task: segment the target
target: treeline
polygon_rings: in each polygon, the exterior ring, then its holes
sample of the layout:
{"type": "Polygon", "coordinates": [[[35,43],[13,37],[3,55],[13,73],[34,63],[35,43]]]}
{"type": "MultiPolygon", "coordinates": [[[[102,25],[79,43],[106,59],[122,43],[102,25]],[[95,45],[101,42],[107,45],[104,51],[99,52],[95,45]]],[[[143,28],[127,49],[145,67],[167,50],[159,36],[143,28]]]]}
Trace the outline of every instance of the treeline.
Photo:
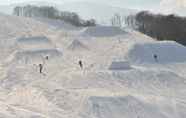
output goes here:
{"type": "Polygon", "coordinates": [[[174,15],[169,15],[153,14],[147,11],[143,11],[133,16],[129,16],[126,20],[127,25],[132,27],[133,28],[158,40],[172,40],[177,42],[186,46],[186,19],[185,17],[181,17],[174,15]]]}
{"type": "Polygon", "coordinates": [[[86,20],[81,19],[78,14],[77,14],[73,12],[60,11],[55,8],[56,7],[42,6],[41,7],[30,5],[26,5],[28,6],[21,6],[23,7],[19,6],[15,7],[13,11],[13,14],[17,16],[32,17],[42,17],[46,18],[62,20],[67,22],[75,26],[84,26],[82,27],[90,26],[94,26],[96,25],[96,21],[94,19],[86,20]]]}

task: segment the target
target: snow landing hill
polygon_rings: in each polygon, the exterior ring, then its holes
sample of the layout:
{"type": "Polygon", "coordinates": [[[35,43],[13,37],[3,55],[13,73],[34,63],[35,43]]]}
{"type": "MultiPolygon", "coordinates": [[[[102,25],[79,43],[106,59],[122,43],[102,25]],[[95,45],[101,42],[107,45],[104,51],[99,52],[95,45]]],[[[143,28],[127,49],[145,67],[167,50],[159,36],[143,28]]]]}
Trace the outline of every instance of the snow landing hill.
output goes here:
{"type": "Polygon", "coordinates": [[[108,27],[102,26],[83,28],[76,28],[64,23],[60,23],[60,28],[52,20],[52,23],[41,20],[12,16],[0,15],[0,41],[0,94],[0,117],[5,118],[186,118],[186,74],[185,70],[186,66],[186,48],[175,42],[166,41],[160,42],[154,40],[149,37],[137,32],[126,29],[121,29],[114,27],[108,27]],[[43,74],[40,74],[38,64],[43,64],[43,74]],[[78,62],[80,59],[83,63],[83,70],[79,67],[78,62]],[[157,60],[153,59],[155,53],[157,56],[157,60]]]}

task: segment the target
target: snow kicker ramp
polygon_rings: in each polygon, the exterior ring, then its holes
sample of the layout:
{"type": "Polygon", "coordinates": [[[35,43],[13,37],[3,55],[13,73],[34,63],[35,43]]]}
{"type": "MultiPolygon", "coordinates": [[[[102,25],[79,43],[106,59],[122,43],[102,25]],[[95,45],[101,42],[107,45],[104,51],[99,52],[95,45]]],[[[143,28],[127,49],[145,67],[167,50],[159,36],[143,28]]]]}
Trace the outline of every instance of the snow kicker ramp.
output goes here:
{"type": "Polygon", "coordinates": [[[118,27],[106,26],[97,26],[95,27],[89,27],[81,34],[84,36],[99,37],[111,37],[121,35],[123,35],[127,33],[118,27]]]}
{"type": "Polygon", "coordinates": [[[43,50],[27,51],[21,51],[16,53],[14,58],[13,61],[14,62],[22,64],[34,64],[41,63],[44,61],[42,60],[46,58],[44,57],[48,57],[49,59],[49,61],[56,60],[57,58],[57,60],[62,58],[62,52],[57,51],[59,50],[53,49],[45,49],[43,50]]]}
{"type": "Polygon", "coordinates": [[[169,41],[162,41],[162,42],[144,43],[135,44],[129,49],[128,54],[127,56],[130,61],[136,63],[140,64],[149,63],[147,64],[154,63],[178,63],[185,62],[186,60],[186,47],[183,46],[175,42],[169,41]],[[157,61],[154,57],[155,54],[157,57],[157,61]]]}
{"type": "Polygon", "coordinates": [[[113,61],[109,68],[109,70],[130,70],[131,68],[130,63],[126,61],[113,61]]]}
{"type": "Polygon", "coordinates": [[[25,50],[30,50],[45,49],[50,49],[55,47],[51,45],[53,44],[52,43],[47,37],[43,36],[38,36],[34,37],[26,37],[18,38],[17,41],[17,46],[22,49],[25,50]]]}
{"type": "Polygon", "coordinates": [[[88,47],[85,45],[80,41],[76,39],[72,41],[72,42],[68,47],[69,50],[73,51],[78,50],[78,51],[81,50],[88,50],[88,47]]]}

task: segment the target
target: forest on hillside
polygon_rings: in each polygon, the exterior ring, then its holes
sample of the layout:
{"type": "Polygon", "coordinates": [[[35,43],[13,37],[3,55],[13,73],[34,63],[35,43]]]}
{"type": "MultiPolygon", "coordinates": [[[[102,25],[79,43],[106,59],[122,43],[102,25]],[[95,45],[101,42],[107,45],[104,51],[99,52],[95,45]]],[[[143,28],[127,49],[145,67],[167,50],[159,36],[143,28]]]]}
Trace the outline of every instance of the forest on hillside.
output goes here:
{"type": "Polygon", "coordinates": [[[65,11],[60,11],[55,8],[56,7],[44,6],[40,6],[40,7],[32,5],[28,5],[24,6],[16,6],[13,11],[13,14],[17,16],[32,17],[42,17],[52,19],[62,20],[71,24],[75,26],[81,27],[94,26],[96,25],[96,21],[94,19],[86,20],[81,19],[79,15],[77,13],[65,11]]]}
{"type": "Polygon", "coordinates": [[[141,12],[140,12],[135,15],[128,16],[125,21],[127,25],[138,31],[139,31],[154,38],[158,40],[172,40],[177,42],[181,44],[186,46],[186,18],[184,17],[177,16],[173,14],[170,15],[154,14],[147,11],[143,11],[141,12]]]}

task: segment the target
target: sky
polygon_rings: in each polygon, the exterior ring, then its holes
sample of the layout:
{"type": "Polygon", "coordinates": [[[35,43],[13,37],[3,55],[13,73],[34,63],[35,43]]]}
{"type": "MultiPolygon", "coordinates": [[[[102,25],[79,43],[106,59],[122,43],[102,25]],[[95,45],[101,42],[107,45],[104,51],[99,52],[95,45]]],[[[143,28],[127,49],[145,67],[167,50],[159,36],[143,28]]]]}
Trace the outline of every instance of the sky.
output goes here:
{"type": "MultiPolygon", "coordinates": [[[[142,8],[150,8],[158,6],[162,0],[43,0],[41,1],[52,2],[60,3],[69,2],[80,2],[78,1],[94,2],[99,3],[106,4],[118,7],[124,7],[137,8],[141,9],[142,8]]],[[[22,2],[35,1],[33,0],[0,0],[0,4],[7,4],[18,3],[22,2]]],[[[34,0],[36,1],[38,0],[34,0]]]]}
{"type": "Polygon", "coordinates": [[[81,1],[87,2],[91,2],[109,5],[117,7],[126,8],[138,9],[143,10],[150,10],[159,11],[157,10],[166,11],[170,11],[176,9],[180,7],[186,7],[186,0],[0,0],[0,5],[5,4],[9,4],[25,2],[34,1],[42,1],[55,3],[62,4],[68,2],[83,2],[81,1]]]}

